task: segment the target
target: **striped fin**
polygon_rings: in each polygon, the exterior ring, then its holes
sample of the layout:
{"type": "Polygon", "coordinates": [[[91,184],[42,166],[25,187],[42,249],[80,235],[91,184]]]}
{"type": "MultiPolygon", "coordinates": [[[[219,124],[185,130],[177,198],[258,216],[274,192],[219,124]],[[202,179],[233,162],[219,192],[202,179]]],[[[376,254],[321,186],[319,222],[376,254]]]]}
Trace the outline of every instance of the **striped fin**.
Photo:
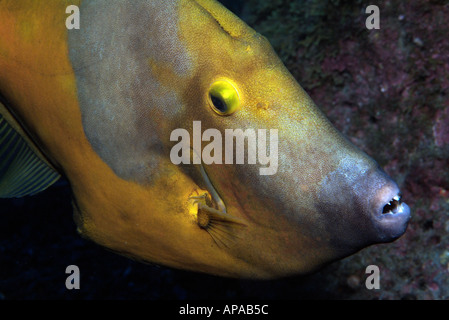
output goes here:
{"type": "Polygon", "coordinates": [[[7,198],[20,197],[28,195],[33,195],[44,190],[57,181],[60,177],[59,173],[47,162],[42,154],[28,137],[18,123],[4,105],[0,103],[0,198],[7,198]]]}

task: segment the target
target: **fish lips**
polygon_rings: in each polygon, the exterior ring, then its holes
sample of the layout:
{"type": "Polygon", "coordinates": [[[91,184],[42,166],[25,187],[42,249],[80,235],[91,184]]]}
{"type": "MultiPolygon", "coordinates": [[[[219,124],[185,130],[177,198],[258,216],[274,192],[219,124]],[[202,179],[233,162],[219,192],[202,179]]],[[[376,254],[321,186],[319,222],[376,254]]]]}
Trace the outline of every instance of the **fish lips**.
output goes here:
{"type": "Polygon", "coordinates": [[[375,203],[377,204],[374,208],[372,218],[378,232],[377,233],[380,242],[390,242],[395,240],[404,234],[407,228],[411,215],[410,207],[404,202],[402,202],[402,197],[399,189],[393,181],[381,188],[375,197],[375,203]]]}

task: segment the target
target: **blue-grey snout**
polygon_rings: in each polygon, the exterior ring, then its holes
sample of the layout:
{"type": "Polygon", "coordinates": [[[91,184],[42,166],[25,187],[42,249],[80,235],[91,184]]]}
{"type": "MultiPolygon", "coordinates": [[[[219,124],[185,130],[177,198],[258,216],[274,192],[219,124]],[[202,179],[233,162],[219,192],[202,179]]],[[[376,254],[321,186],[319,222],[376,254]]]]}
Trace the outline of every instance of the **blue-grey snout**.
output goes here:
{"type": "Polygon", "coordinates": [[[379,231],[379,241],[386,242],[393,241],[402,235],[406,230],[410,216],[410,209],[406,203],[403,200],[399,189],[395,182],[390,179],[391,178],[386,177],[387,181],[383,187],[379,189],[372,195],[373,197],[374,210],[372,218],[379,231]]]}
{"type": "Polygon", "coordinates": [[[350,250],[357,250],[368,245],[393,241],[402,235],[406,230],[410,216],[410,209],[403,201],[399,188],[395,182],[371,159],[365,156],[360,156],[347,161],[341,161],[339,167],[325,178],[321,185],[321,189],[319,193],[319,210],[327,220],[327,230],[334,235],[331,240],[336,247],[343,252],[350,250]]]}

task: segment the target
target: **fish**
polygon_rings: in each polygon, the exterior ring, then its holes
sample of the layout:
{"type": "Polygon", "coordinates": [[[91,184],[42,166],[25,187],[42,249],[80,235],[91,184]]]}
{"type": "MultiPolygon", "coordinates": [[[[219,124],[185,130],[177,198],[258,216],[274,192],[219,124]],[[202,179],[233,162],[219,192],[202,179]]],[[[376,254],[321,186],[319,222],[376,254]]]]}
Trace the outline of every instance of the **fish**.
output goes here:
{"type": "Polygon", "coordinates": [[[268,40],[215,0],[73,0],[70,4],[78,9],[79,28],[67,28],[67,1],[2,0],[0,4],[0,157],[0,196],[6,198],[33,195],[46,189],[62,177],[67,180],[71,190],[74,222],[80,235],[108,249],[135,260],[180,269],[232,278],[269,279],[308,274],[373,244],[393,242],[404,234],[411,216],[410,209],[402,199],[399,187],[380,167],[376,161],[353,144],[334,127],[279,59],[268,40]]]}

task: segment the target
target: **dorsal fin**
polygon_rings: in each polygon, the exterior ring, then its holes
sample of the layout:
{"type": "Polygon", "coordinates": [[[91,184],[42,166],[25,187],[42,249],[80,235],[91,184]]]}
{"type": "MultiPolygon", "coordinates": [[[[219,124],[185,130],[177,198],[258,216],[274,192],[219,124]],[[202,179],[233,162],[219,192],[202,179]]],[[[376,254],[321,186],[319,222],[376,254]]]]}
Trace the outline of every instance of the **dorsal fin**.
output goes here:
{"type": "Polygon", "coordinates": [[[6,198],[21,197],[27,195],[33,195],[44,190],[61,178],[59,174],[50,164],[21,127],[6,107],[0,101],[0,198],[6,198]]]}

